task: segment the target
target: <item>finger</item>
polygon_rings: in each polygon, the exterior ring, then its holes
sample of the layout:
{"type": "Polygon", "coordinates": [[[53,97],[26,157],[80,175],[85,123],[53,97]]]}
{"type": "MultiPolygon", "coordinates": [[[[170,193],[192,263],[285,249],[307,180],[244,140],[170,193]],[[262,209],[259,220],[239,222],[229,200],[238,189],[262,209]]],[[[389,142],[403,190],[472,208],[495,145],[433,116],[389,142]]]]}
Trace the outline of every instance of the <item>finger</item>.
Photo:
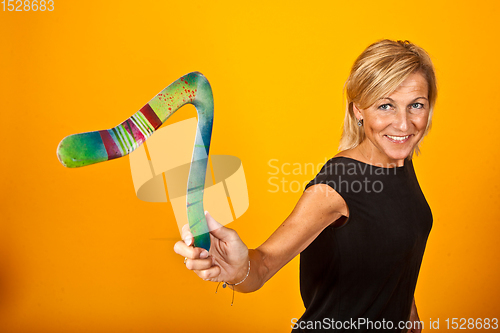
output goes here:
{"type": "Polygon", "coordinates": [[[204,280],[208,280],[217,281],[219,276],[221,272],[221,268],[219,266],[215,265],[205,270],[195,270],[195,272],[198,276],[204,280]]]}
{"type": "Polygon", "coordinates": [[[174,252],[175,252],[180,255],[189,259],[204,259],[208,258],[209,253],[205,250],[206,249],[189,246],[183,241],[178,241],[174,246],[174,252]]]}
{"type": "Polygon", "coordinates": [[[188,269],[193,270],[205,270],[211,268],[213,264],[213,262],[212,258],[207,258],[209,259],[187,259],[185,264],[188,269]]]}
{"type": "Polygon", "coordinates": [[[190,228],[188,223],[187,223],[182,227],[181,232],[183,236],[187,233],[190,232],[190,228]]]}
{"type": "Polygon", "coordinates": [[[181,237],[188,246],[192,245],[193,243],[194,238],[189,228],[189,224],[185,224],[182,228],[181,237]]]}
{"type": "Polygon", "coordinates": [[[192,247],[190,247],[183,241],[179,241],[175,243],[174,248],[174,252],[184,257],[187,257],[192,255],[191,253],[192,247]]]}
{"type": "Polygon", "coordinates": [[[219,223],[210,215],[208,211],[206,211],[205,214],[206,219],[208,227],[209,230],[212,235],[221,240],[226,241],[233,239],[234,239],[235,234],[234,230],[225,227],[219,223]]]}
{"type": "Polygon", "coordinates": [[[218,222],[212,217],[208,211],[205,211],[205,217],[208,225],[209,231],[214,231],[212,230],[218,229],[223,226],[223,225],[218,222]]]}

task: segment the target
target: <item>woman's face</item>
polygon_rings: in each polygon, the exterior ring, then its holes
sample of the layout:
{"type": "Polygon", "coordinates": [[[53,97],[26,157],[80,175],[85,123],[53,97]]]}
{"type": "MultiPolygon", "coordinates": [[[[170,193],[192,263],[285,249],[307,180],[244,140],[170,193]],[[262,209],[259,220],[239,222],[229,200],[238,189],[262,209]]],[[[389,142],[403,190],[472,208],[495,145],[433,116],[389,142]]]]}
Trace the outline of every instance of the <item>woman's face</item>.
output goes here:
{"type": "Polygon", "coordinates": [[[410,75],[392,94],[382,97],[373,105],[365,109],[358,109],[354,104],[354,111],[357,118],[362,119],[366,137],[360,146],[363,152],[370,155],[372,160],[381,163],[394,163],[401,165],[406,157],[410,154],[423,135],[427,125],[429,113],[428,84],[424,77],[419,71],[410,75]]]}

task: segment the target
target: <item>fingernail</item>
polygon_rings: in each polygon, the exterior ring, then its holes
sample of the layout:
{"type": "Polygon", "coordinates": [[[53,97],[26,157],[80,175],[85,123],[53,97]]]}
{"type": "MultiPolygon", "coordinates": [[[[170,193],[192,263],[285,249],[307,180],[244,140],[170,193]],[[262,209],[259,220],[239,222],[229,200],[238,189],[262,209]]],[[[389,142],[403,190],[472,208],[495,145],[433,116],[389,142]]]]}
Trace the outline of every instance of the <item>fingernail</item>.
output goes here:
{"type": "Polygon", "coordinates": [[[208,257],[208,253],[205,249],[202,253],[201,251],[200,258],[204,259],[208,257]]]}
{"type": "Polygon", "coordinates": [[[187,238],[184,240],[187,246],[190,246],[192,242],[192,238],[187,238]]]}

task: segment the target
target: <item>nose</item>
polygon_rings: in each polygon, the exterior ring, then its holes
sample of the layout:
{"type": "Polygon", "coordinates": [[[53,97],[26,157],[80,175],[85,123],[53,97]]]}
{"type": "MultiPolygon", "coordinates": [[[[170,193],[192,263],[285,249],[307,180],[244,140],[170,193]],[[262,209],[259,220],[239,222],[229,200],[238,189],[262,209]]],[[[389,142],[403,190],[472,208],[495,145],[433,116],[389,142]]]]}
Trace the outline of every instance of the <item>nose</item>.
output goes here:
{"type": "Polygon", "coordinates": [[[410,120],[406,111],[407,110],[401,109],[396,112],[394,122],[393,120],[393,125],[394,127],[402,132],[406,133],[410,126],[409,124],[410,120]]]}

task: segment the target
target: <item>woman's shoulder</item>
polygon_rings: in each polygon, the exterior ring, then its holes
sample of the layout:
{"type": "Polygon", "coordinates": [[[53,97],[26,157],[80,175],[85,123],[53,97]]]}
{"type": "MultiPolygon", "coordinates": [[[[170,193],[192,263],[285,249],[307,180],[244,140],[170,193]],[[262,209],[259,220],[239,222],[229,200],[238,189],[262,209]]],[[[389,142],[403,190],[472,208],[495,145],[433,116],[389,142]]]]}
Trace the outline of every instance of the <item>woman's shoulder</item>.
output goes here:
{"type": "Polygon", "coordinates": [[[345,167],[351,166],[349,167],[355,168],[360,163],[362,163],[357,155],[350,150],[346,150],[338,153],[331,158],[327,161],[326,161],[321,170],[319,174],[323,174],[326,172],[332,175],[340,173],[337,171],[333,172],[332,170],[338,170],[338,167],[343,167],[339,170],[345,170],[345,167]]]}
{"type": "Polygon", "coordinates": [[[360,167],[360,162],[351,155],[342,152],[337,154],[325,162],[325,163],[313,179],[306,185],[305,189],[313,185],[322,184],[330,185],[335,190],[337,190],[337,186],[333,185],[339,182],[339,180],[345,180],[349,181],[354,176],[360,173],[359,171],[360,167]]]}
{"type": "Polygon", "coordinates": [[[356,148],[352,148],[354,149],[349,149],[338,152],[333,158],[332,156],[332,160],[336,159],[338,161],[343,161],[348,160],[352,161],[361,162],[363,158],[358,152],[356,148]]]}

